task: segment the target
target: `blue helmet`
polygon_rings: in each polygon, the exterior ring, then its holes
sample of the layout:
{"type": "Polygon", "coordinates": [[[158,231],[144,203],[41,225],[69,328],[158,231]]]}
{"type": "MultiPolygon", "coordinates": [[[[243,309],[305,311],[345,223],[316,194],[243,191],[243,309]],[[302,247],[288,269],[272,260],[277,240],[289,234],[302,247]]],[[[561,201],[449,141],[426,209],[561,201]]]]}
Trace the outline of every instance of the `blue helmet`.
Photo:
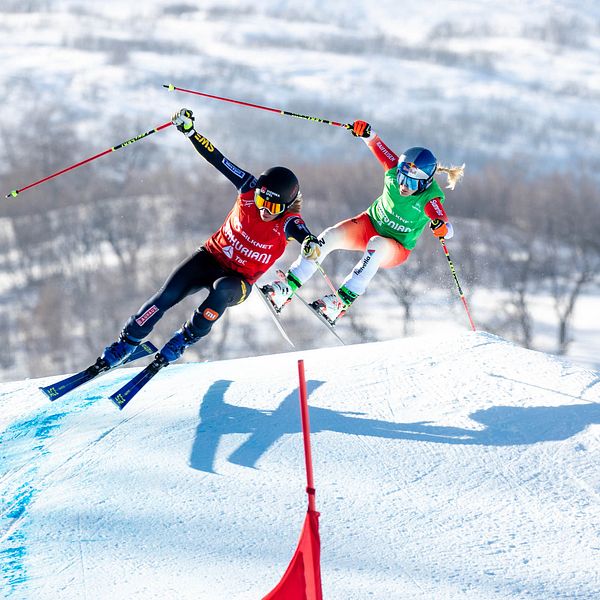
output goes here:
{"type": "Polygon", "coordinates": [[[438,163],[436,158],[429,149],[421,147],[411,147],[402,154],[399,159],[397,174],[397,180],[399,185],[404,185],[414,191],[421,192],[429,187],[433,181],[433,177],[438,167],[438,163]]]}

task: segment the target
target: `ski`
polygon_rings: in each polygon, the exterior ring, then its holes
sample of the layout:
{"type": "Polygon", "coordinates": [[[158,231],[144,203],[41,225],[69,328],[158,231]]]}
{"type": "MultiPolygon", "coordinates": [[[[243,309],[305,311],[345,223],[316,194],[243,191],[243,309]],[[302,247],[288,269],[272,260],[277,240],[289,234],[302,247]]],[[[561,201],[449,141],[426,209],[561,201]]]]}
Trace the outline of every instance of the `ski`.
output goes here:
{"type": "Polygon", "coordinates": [[[269,299],[258,285],[259,284],[253,284],[259,296],[268,309],[271,316],[277,328],[284,339],[290,344],[292,348],[295,348],[295,345],[285,331],[280,321],[279,312],[275,308],[269,299]]]}
{"type": "MultiPolygon", "coordinates": [[[[102,358],[98,358],[94,364],[76,374],[48,386],[38,388],[52,401],[53,401],[95,378],[101,374],[111,370],[107,363],[102,358]]],[[[138,346],[123,364],[151,355],[157,352],[157,348],[150,342],[144,342],[138,346]]]]}
{"type": "Polygon", "coordinates": [[[322,313],[311,304],[309,303],[296,292],[295,296],[322,322],[337,339],[342,345],[346,345],[344,341],[335,330],[335,325],[330,322],[322,313]]]}
{"type": "Polygon", "coordinates": [[[109,397],[121,411],[132,399],[158,372],[161,369],[169,364],[159,352],[153,361],[144,369],[130,380],[116,392],[109,397]]]}
{"type": "MultiPolygon", "coordinates": [[[[325,316],[313,306],[305,300],[297,292],[293,295],[297,298],[322,322],[337,339],[342,345],[346,345],[344,341],[338,334],[335,330],[335,325],[325,318],[325,316]]],[[[286,276],[284,272],[278,269],[276,272],[280,279],[285,280],[286,276]]],[[[273,307],[270,308],[274,311],[273,307]]],[[[264,299],[268,302],[268,299],[264,299]]]]}

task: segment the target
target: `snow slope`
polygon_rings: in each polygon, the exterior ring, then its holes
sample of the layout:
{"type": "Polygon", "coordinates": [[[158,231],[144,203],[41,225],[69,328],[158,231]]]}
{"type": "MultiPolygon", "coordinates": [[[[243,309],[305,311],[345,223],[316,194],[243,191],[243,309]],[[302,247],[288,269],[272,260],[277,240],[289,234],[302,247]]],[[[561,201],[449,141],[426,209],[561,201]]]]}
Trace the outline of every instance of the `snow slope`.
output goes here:
{"type": "Polygon", "coordinates": [[[121,413],[105,397],[138,369],[122,369],[51,405],[36,389],[51,378],[0,385],[1,521],[0,569],[3,597],[21,600],[103,598],[257,600],[275,586],[293,553],[307,505],[297,392],[297,358],[304,358],[308,383],[317,502],[321,514],[323,593],[326,599],[505,599],[600,598],[600,523],[600,372],[588,371],[548,355],[525,350],[487,333],[466,333],[439,339],[424,337],[220,362],[173,365],[162,373],[121,413]]]}

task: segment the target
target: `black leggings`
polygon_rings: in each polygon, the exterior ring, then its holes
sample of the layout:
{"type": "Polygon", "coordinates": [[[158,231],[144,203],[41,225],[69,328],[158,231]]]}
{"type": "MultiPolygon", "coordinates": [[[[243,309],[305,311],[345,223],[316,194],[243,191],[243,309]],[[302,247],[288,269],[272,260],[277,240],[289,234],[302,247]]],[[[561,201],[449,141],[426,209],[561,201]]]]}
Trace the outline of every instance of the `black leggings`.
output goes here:
{"type": "Polygon", "coordinates": [[[250,294],[252,286],[240,276],[223,268],[205,248],[200,248],[197,252],[184,261],[172,272],[158,292],[145,303],[127,322],[123,330],[124,336],[130,340],[136,342],[143,340],[151,331],[166,311],[189,295],[203,289],[210,289],[209,294],[202,304],[197,308],[184,326],[184,330],[188,337],[195,341],[209,333],[215,321],[222,316],[227,307],[242,303],[250,294]]]}

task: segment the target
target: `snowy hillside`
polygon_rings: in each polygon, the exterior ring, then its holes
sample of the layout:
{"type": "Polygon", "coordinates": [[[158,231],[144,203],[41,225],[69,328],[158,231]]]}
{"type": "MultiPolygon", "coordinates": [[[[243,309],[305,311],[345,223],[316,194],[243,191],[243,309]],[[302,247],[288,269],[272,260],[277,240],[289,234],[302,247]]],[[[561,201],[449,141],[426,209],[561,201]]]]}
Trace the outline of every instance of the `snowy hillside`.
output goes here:
{"type": "Polygon", "coordinates": [[[388,134],[402,135],[402,144],[424,143],[435,146],[448,161],[466,160],[472,167],[484,157],[520,155],[544,168],[548,155],[571,161],[577,157],[597,164],[599,154],[597,112],[600,95],[600,66],[597,59],[600,42],[600,9],[597,2],[531,0],[446,2],[433,0],[415,10],[402,10],[395,0],[346,2],[309,0],[301,4],[271,0],[258,3],[247,0],[208,0],[200,3],[154,0],[133,4],[112,0],[92,4],[86,0],[4,0],[0,5],[0,54],[3,66],[0,76],[6,116],[5,130],[16,140],[19,124],[10,115],[29,106],[50,119],[95,135],[100,148],[117,142],[103,137],[108,122],[132,123],[131,135],[165,121],[175,107],[188,104],[201,111],[204,119],[218,122],[222,147],[231,147],[231,136],[246,138],[270,128],[297,143],[288,152],[339,152],[339,137],[327,129],[291,122],[280,125],[275,117],[188,96],[167,93],[160,85],[169,83],[338,120],[366,118],[388,134]],[[228,123],[237,117],[234,127],[227,132],[228,123]]]}
{"type": "Polygon", "coordinates": [[[600,519],[600,373],[581,369],[548,355],[527,351],[486,333],[469,333],[437,339],[425,337],[220,362],[174,365],[159,374],[122,413],[106,397],[138,369],[121,369],[70,396],[50,404],[37,389],[55,378],[0,385],[1,520],[0,571],[3,597],[21,600],[96,598],[258,600],[275,586],[293,553],[306,510],[305,478],[297,390],[297,358],[304,358],[308,384],[317,503],[321,516],[323,594],[328,600],[401,599],[591,599],[600,597],[598,526],[600,519]]]}
{"type": "MultiPolygon", "coordinates": [[[[0,178],[5,194],[166,122],[174,111],[185,104],[195,111],[197,127],[242,168],[258,173],[276,162],[289,165],[301,176],[307,224],[317,232],[364,209],[380,190],[380,171],[366,149],[342,130],[254,109],[165,90],[165,83],[343,122],[365,117],[396,152],[411,145],[429,145],[444,164],[466,162],[467,175],[447,206],[457,232],[451,249],[478,326],[545,351],[567,352],[573,361],[599,368],[598,283],[587,283],[568,328],[557,324],[562,303],[549,293],[549,267],[525,270],[541,274],[525,298],[512,296],[526,244],[490,252],[490,240],[496,239],[497,211],[510,227],[523,224],[522,205],[536,215],[536,199],[556,220],[579,194],[573,183],[589,182],[600,174],[600,139],[597,116],[600,97],[600,3],[589,0],[511,0],[499,4],[490,0],[432,1],[406,11],[395,0],[306,2],[230,0],[176,1],[1,0],[0,5],[0,81],[4,99],[0,115],[0,178]],[[564,188],[542,177],[531,186],[540,169],[564,179],[564,188]]],[[[4,381],[74,369],[71,359],[86,351],[89,358],[114,337],[126,317],[161,284],[169,271],[221,224],[226,211],[216,199],[225,182],[170,128],[122,151],[62,175],[0,205],[0,377],[4,381]]],[[[447,272],[431,277],[444,260],[437,247],[428,258],[422,241],[414,258],[393,275],[421,286],[413,305],[381,273],[353,311],[346,339],[381,339],[464,327],[464,314],[452,315],[445,307],[462,310],[447,272]],[[386,320],[379,317],[382,304],[387,306],[386,320]]],[[[258,322],[251,301],[231,313],[232,333],[221,356],[278,352],[277,341],[249,349],[245,339],[262,337],[247,327],[258,322]]],[[[535,223],[535,233],[559,251],[561,260],[551,260],[545,251],[533,253],[568,272],[559,290],[578,280],[580,272],[535,223]]],[[[578,223],[596,221],[572,216],[572,232],[561,223],[554,229],[566,240],[587,240],[578,223]]],[[[161,322],[165,339],[190,311],[187,304],[161,322]]],[[[337,284],[348,273],[330,258],[326,266],[337,284]]],[[[284,268],[297,256],[293,247],[277,266],[284,268]]],[[[578,196],[598,205],[586,189],[578,196]]],[[[357,257],[344,253],[350,269],[357,257]]]]}

